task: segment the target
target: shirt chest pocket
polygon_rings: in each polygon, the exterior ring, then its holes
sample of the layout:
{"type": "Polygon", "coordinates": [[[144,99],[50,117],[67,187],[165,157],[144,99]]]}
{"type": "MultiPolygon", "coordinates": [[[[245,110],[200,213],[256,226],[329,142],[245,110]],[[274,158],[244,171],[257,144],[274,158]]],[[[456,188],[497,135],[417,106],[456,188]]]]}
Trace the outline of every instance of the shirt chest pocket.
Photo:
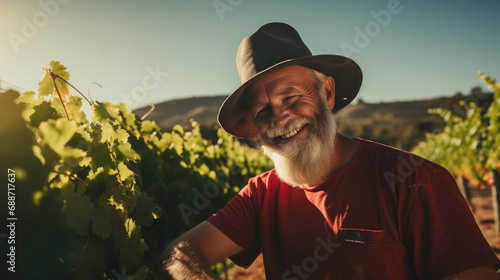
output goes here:
{"type": "Polygon", "coordinates": [[[336,275],[330,279],[395,279],[395,265],[393,253],[391,247],[391,242],[384,230],[370,230],[360,229],[344,228],[339,230],[336,240],[340,245],[334,252],[332,260],[332,274],[336,275]]]}

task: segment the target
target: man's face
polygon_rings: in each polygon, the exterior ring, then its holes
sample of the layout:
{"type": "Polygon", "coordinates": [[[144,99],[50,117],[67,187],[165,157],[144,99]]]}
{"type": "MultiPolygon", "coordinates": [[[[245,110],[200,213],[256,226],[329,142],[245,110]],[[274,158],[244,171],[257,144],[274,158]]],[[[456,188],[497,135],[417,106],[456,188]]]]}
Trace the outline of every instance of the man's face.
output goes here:
{"type": "Polygon", "coordinates": [[[304,118],[313,119],[319,113],[318,98],[318,90],[315,84],[315,80],[304,67],[293,65],[272,72],[266,75],[254,83],[246,90],[253,93],[248,95],[253,98],[249,101],[249,109],[259,133],[259,137],[268,137],[278,144],[283,144],[296,139],[305,139],[310,134],[308,125],[296,120],[304,118]]]}
{"type": "Polygon", "coordinates": [[[313,77],[307,68],[299,66],[289,66],[269,73],[260,79],[247,89],[249,98],[249,108],[259,133],[257,141],[266,155],[273,160],[277,173],[281,180],[293,186],[309,186],[318,184],[324,181],[329,174],[330,166],[334,151],[335,123],[331,109],[334,104],[331,100],[334,96],[333,79],[330,78],[330,88],[313,77]]]}

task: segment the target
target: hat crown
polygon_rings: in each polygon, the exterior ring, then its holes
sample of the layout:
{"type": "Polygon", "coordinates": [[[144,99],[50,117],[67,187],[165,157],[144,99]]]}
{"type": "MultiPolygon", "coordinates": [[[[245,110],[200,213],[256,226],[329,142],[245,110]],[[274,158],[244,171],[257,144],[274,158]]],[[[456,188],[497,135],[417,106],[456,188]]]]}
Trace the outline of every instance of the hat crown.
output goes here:
{"type": "Polygon", "coordinates": [[[236,58],[237,69],[242,83],[247,81],[256,74],[283,61],[304,57],[311,56],[312,54],[303,41],[296,30],[288,24],[276,22],[272,22],[262,26],[249,36],[243,39],[239,47],[236,58]]]}
{"type": "Polygon", "coordinates": [[[272,22],[262,26],[249,36],[244,38],[239,47],[236,57],[237,67],[242,84],[225,100],[218,113],[218,121],[223,129],[234,136],[244,138],[254,138],[259,134],[253,118],[248,109],[247,99],[256,92],[244,90],[250,85],[265,74],[278,69],[292,65],[298,65],[312,69],[334,78],[335,82],[335,104],[333,111],[337,111],[348,105],[356,96],[362,83],[362,72],[358,65],[347,57],[336,55],[313,55],[304,43],[295,29],[288,24],[277,22],[272,22]]]}

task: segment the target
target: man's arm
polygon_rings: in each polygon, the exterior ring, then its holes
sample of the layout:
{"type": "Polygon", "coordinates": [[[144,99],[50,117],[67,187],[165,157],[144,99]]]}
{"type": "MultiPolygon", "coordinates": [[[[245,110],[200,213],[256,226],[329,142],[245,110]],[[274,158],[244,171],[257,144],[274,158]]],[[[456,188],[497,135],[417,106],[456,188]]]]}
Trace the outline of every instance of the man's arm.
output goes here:
{"type": "Polygon", "coordinates": [[[443,279],[444,280],[474,280],[478,279],[487,280],[495,280],[499,279],[493,267],[493,266],[488,265],[486,266],[482,266],[466,270],[456,274],[454,274],[443,279]]]}
{"type": "Polygon", "coordinates": [[[216,275],[211,271],[210,267],[228,257],[240,252],[244,249],[235,243],[213,225],[205,221],[189,231],[171,243],[162,254],[154,271],[155,279],[169,279],[168,274],[175,279],[218,279],[216,275]]]}

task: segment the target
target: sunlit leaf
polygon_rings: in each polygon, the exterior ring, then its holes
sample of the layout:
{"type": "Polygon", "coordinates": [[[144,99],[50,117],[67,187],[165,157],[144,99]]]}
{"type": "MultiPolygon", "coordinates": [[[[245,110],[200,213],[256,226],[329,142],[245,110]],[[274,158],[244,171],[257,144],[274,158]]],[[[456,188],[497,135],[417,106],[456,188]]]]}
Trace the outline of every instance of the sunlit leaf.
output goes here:
{"type": "MultiPolygon", "coordinates": [[[[53,94],[57,94],[55,91],[54,84],[53,80],[47,68],[43,77],[39,84],[38,92],[39,96],[48,96],[53,94]]],[[[69,72],[66,71],[66,67],[58,61],[50,61],[50,70],[51,72],[68,81],[70,76],[69,72]]],[[[69,95],[69,91],[68,84],[60,79],[56,79],[55,81],[60,93],[64,101],[67,97],[69,95]]]]}
{"type": "Polygon", "coordinates": [[[117,152],[118,153],[121,155],[124,160],[131,161],[135,161],[140,159],[140,157],[138,153],[133,150],[131,144],[128,142],[123,142],[116,146],[117,152]]]}
{"type": "Polygon", "coordinates": [[[50,120],[46,122],[42,122],[39,127],[40,131],[44,135],[44,140],[52,149],[54,151],[59,154],[63,154],[66,143],[72,138],[76,131],[77,127],[75,123],[62,118],[55,120],[50,120]]]}
{"type": "Polygon", "coordinates": [[[120,122],[123,120],[119,114],[119,109],[114,105],[106,101],[101,103],[102,102],[94,101],[92,104],[91,121],[94,122],[99,122],[101,123],[117,121],[120,122]]]}
{"type": "Polygon", "coordinates": [[[35,127],[39,126],[41,122],[46,121],[50,119],[57,119],[64,116],[59,115],[55,109],[47,102],[46,103],[45,101],[40,104],[33,107],[34,111],[30,116],[29,118],[31,126],[35,127]]]}

